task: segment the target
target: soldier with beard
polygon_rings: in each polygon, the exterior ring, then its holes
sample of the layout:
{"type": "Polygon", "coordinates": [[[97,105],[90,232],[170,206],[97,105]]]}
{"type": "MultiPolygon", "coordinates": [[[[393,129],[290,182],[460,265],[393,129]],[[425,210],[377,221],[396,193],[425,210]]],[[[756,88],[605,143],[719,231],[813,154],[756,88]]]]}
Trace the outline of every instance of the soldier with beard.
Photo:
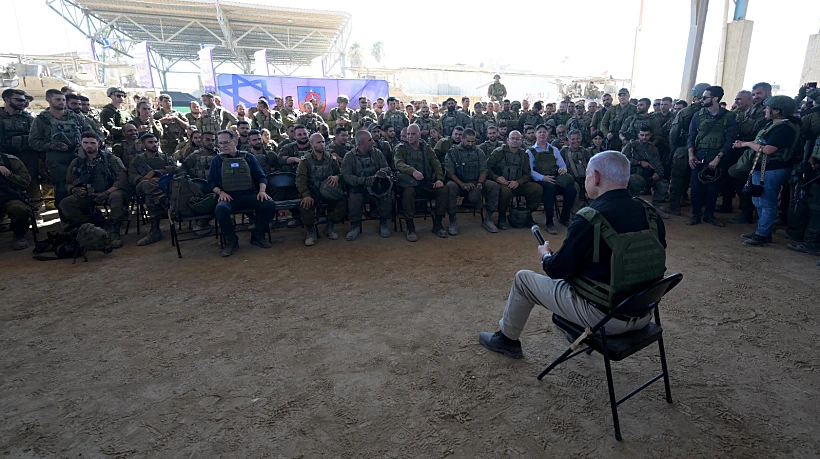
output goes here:
{"type": "Polygon", "coordinates": [[[422,105],[420,112],[420,116],[416,118],[416,123],[419,127],[421,131],[421,139],[429,143],[430,139],[430,130],[435,129],[440,132],[441,128],[440,122],[432,117],[428,105],[422,105]]]}
{"type": "Polygon", "coordinates": [[[349,143],[350,138],[348,129],[344,125],[340,125],[335,128],[335,135],[332,142],[326,145],[326,150],[340,165],[346,153],[355,147],[349,143]]]}
{"type": "MultiPolygon", "coordinates": [[[[538,101],[533,104],[532,109],[525,112],[520,115],[518,119],[518,130],[523,133],[525,130],[525,125],[529,125],[533,127],[540,125],[544,123],[543,117],[539,114],[543,107],[542,102],[538,101]]],[[[565,108],[565,102],[564,105],[565,108]]]]}
{"type": "Polygon", "coordinates": [[[684,196],[689,186],[691,171],[688,162],[688,144],[689,130],[692,118],[702,107],[701,102],[703,92],[710,86],[705,83],[699,83],[692,88],[692,103],[679,111],[671,123],[669,134],[670,148],[672,152],[672,159],[670,179],[669,203],[665,211],[670,214],[681,216],[681,200],[684,196]]]}
{"type": "Polygon", "coordinates": [[[351,118],[352,128],[355,131],[367,128],[368,125],[377,121],[378,117],[373,109],[368,108],[368,102],[366,96],[359,96],[359,110],[352,112],[351,118]]]}
{"type": "Polygon", "coordinates": [[[158,184],[160,177],[165,174],[172,174],[178,171],[174,161],[159,150],[159,140],[153,133],[143,133],[140,139],[144,152],[134,158],[128,170],[129,181],[134,188],[137,195],[144,199],[151,223],[150,233],[138,241],[137,246],[149,245],[162,239],[162,233],[160,229],[160,221],[168,212],[168,199],[165,192],[158,184]]]}
{"type": "MultiPolygon", "coordinates": [[[[39,153],[29,145],[29,136],[34,119],[32,115],[25,110],[27,94],[21,89],[5,89],[1,95],[4,102],[4,107],[0,112],[0,152],[6,153],[15,156],[18,161],[22,161],[29,176],[25,189],[30,199],[38,201],[41,197],[39,174],[39,153]]],[[[22,178],[17,183],[22,183],[22,178]]]]}
{"type": "Polygon", "coordinates": [[[182,164],[183,171],[192,178],[197,178],[207,180],[211,161],[218,153],[215,146],[215,134],[209,131],[201,133],[201,147],[190,154],[183,159],[182,164]]]}
{"type": "Polygon", "coordinates": [[[404,128],[409,125],[409,120],[404,112],[400,111],[398,108],[396,97],[389,97],[387,101],[388,107],[388,111],[384,112],[379,116],[378,123],[381,127],[383,131],[387,132],[388,127],[392,127],[397,134],[404,128]]]}
{"type": "Polygon", "coordinates": [[[532,222],[532,214],[539,206],[542,196],[542,191],[539,186],[531,182],[531,169],[529,159],[525,151],[521,149],[522,137],[520,132],[514,130],[509,134],[507,144],[496,149],[487,160],[488,178],[500,184],[499,201],[499,214],[496,226],[502,230],[509,229],[506,212],[511,205],[513,196],[522,196],[526,198],[527,207],[529,211],[527,222],[532,222]]]}
{"type": "Polygon", "coordinates": [[[612,96],[608,93],[603,95],[602,100],[602,104],[600,108],[596,111],[592,118],[590,125],[590,130],[600,130],[601,122],[603,118],[607,111],[611,108],[612,104],[612,96]]]}
{"type": "Polygon", "coordinates": [[[497,148],[501,146],[504,143],[500,140],[498,128],[495,126],[488,126],[487,131],[487,140],[479,145],[478,144],[478,148],[483,152],[485,156],[485,160],[488,155],[497,148]]]}
{"type": "Polygon", "coordinates": [[[123,140],[113,146],[112,153],[121,160],[126,169],[129,167],[134,157],[143,152],[141,143],[139,143],[138,138],[139,137],[136,126],[128,122],[122,129],[123,136],[123,140]]]}
{"type": "MultiPolygon", "coordinates": [[[[451,136],[454,129],[458,126],[463,127],[471,125],[471,120],[469,116],[462,111],[456,111],[456,101],[451,97],[445,101],[446,110],[442,115],[440,121],[442,130],[441,133],[445,138],[451,136]]],[[[447,152],[445,150],[440,157],[442,161],[445,153],[447,152]]]]}
{"type": "Polygon", "coordinates": [[[251,130],[248,135],[248,152],[254,155],[266,175],[274,172],[278,172],[279,168],[277,156],[264,144],[262,134],[259,130],[251,130]]]}
{"type": "Polygon", "coordinates": [[[433,149],[440,163],[444,162],[446,154],[449,150],[460,143],[461,141],[464,129],[462,126],[455,126],[451,132],[450,136],[440,139],[436,144],[433,149]]]}
{"type": "Polygon", "coordinates": [[[389,238],[391,234],[387,221],[391,214],[392,208],[392,200],[390,191],[382,195],[371,194],[369,190],[376,180],[386,180],[390,170],[382,153],[377,149],[373,148],[374,142],[368,131],[359,131],[356,135],[356,148],[347,153],[341,165],[342,176],[349,192],[348,201],[348,210],[351,222],[351,228],[346,237],[347,241],[354,241],[362,233],[362,216],[364,203],[369,203],[376,206],[379,218],[380,236],[384,238],[389,238]]]}
{"type": "Polygon", "coordinates": [[[251,129],[249,121],[243,120],[238,120],[236,124],[237,141],[238,141],[237,149],[241,151],[247,151],[249,148],[249,144],[248,135],[251,129]]]}
{"type": "Polygon", "coordinates": [[[490,233],[497,233],[498,229],[492,221],[493,213],[498,209],[499,189],[498,183],[487,179],[487,161],[483,151],[475,147],[475,132],[471,129],[466,129],[461,143],[453,148],[447,153],[445,170],[447,177],[451,180],[447,183],[448,193],[449,235],[458,235],[457,214],[457,200],[460,195],[468,200],[474,208],[479,209],[482,205],[482,198],[486,201],[484,205],[485,212],[482,227],[490,233]]]}
{"type": "Polygon", "coordinates": [[[162,135],[160,138],[160,143],[162,151],[169,155],[174,153],[188,126],[187,122],[181,113],[173,109],[171,97],[167,94],[159,95],[160,107],[153,116],[156,121],[159,121],[162,127],[162,135]]]}
{"type": "Polygon", "coordinates": [[[643,98],[638,101],[635,114],[625,119],[620,129],[620,139],[625,144],[630,141],[638,139],[638,134],[643,126],[649,126],[652,133],[660,132],[661,128],[658,120],[648,112],[652,102],[649,98],[643,98]]]}
{"type": "Polygon", "coordinates": [[[615,150],[621,151],[622,143],[619,136],[619,132],[625,120],[636,113],[636,106],[630,104],[629,91],[622,87],[618,92],[619,104],[607,109],[601,121],[600,129],[605,135],[608,142],[608,149],[615,150]]]}
{"type": "MultiPolygon", "coordinates": [[[[308,139],[309,135],[308,130],[304,125],[298,124],[294,126],[294,142],[288,144],[281,147],[278,153],[280,166],[284,172],[295,172],[302,157],[308,154],[312,151],[308,139]]],[[[278,199],[276,196],[274,199],[278,199]]]]}
{"type": "MultiPolygon", "coordinates": [[[[260,98],[257,104],[257,109],[253,112],[251,125],[252,129],[260,130],[267,129],[270,133],[272,140],[278,144],[282,142],[282,137],[281,132],[284,127],[282,115],[279,111],[271,110],[266,99],[260,98]]],[[[280,98],[276,99],[281,102],[280,98]]]]}
{"type": "MultiPolygon", "coordinates": [[[[512,110],[510,101],[508,99],[504,99],[502,107],[502,111],[498,112],[496,118],[499,124],[499,126],[502,121],[506,121],[507,126],[517,126],[518,122],[518,114],[512,110]]],[[[505,140],[506,135],[500,137],[505,140]]]]}
{"type": "MultiPolygon", "coordinates": [[[[66,105],[67,109],[71,111],[80,116],[86,117],[82,112],[80,96],[74,93],[69,93],[65,95],[66,101],[66,105]]],[[[89,123],[92,127],[94,131],[100,139],[104,138],[103,135],[103,131],[98,127],[96,123],[89,119],[89,123]]]]}
{"type": "MultiPolygon", "coordinates": [[[[554,114],[548,118],[555,121],[556,126],[566,125],[572,115],[569,111],[570,102],[566,99],[559,103],[558,111],[554,114]]],[[[536,126],[543,123],[538,123],[533,125],[536,126]]],[[[574,104],[573,109],[574,111],[574,104]]]]}
{"type": "MultiPolygon", "coordinates": [[[[340,164],[327,151],[323,137],[318,134],[312,134],[309,141],[312,151],[299,164],[296,175],[296,185],[301,199],[300,208],[300,213],[307,230],[305,246],[313,246],[318,238],[316,210],[322,202],[328,205],[328,218],[325,233],[329,239],[334,240],[338,239],[338,234],[334,231],[335,224],[342,222],[347,205],[342,189],[340,164]],[[323,187],[328,193],[339,199],[331,199],[322,193],[323,187]],[[336,188],[331,191],[327,187],[336,188]]],[[[336,129],[345,129],[340,126],[336,129]]]]}

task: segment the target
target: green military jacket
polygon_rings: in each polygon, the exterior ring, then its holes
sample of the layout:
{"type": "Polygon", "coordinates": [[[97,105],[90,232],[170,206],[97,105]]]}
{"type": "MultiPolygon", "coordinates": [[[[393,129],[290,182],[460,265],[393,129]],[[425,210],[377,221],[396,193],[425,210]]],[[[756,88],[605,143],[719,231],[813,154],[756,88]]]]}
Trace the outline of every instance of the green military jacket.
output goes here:
{"type": "Polygon", "coordinates": [[[444,181],[444,175],[441,164],[432,148],[427,144],[423,142],[419,142],[419,150],[424,152],[427,164],[420,169],[408,163],[408,152],[414,148],[407,143],[402,143],[396,149],[394,156],[395,169],[399,172],[412,175],[417,169],[425,175],[425,179],[431,181],[439,180],[444,181]],[[435,180],[430,180],[428,169],[432,171],[432,173],[435,177],[435,180]]]}
{"type": "Polygon", "coordinates": [[[109,103],[103,107],[100,113],[100,120],[102,125],[108,132],[109,136],[107,140],[111,143],[114,143],[122,141],[122,127],[133,119],[132,114],[125,108],[120,108],[118,109],[109,103]]]}
{"type": "Polygon", "coordinates": [[[600,129],[605,136],[611,132],[617,137],[618,134],[625,120],[630,116],[634,115],[637,111],[636,106],[626,103],[611,106],[604,115],[602,120],[600,129]]]}
{"type": "MultiPolygon", "coordinates": [[[[0,153],[0,155],[4,155],[8,161],[10,173],[7,177],[0,175],[0,204],[4,203],[10,198],[17,198],[19,193],[27,188],[31,180],[31,176],[22,161],[15,156],[10,154],[0,153]],[[3,185],[10,185],[7,187],[3,185]]],[[[6,161],[0,158],[0,165],[6,166],[6,161]]]]}
{"type": "Polygon", "coordinates": [[[652,128],[653,135],[657,136],[660,134],[661,128],[657,118],[652,117],[649,113],[637,114],[637,113],[625,119],[619,131],[627,140],[638,140],[638,134],[642,126],[647,125],[652,128]]]}
{"type": "MultiPolygon", "coordinates": [[[[109,153],[101,151],[95,158],[95,162],[99,164],[107,162],[109,170],[105,171],[95,168],[96,173],[102,172],[108,177],[105,177],[106,185],[103,189],[95,189],[95,193],[99,193],[111,187],[123,190],[127,187],[128,183],[125,167],[119,158],[109,153]]],[[[91,185],[94,180],[93,178],[87,178],[83,180],[81,168],[78,163],[90,160],[86,157],[82,158],[77,157],[72,161],[67,170],[66,183],[66,190],[70,195],[75,187],[82,186],[91,185]]]]}
{"type": "Polygon", "coordinates": [[[528,155],[524,149],[519,148],[516,152],[512,152],[507,145],[505,145],[494,150],[487,159],[488,179],[495,180],[502,176],[509,181],[516,181],[521,184],[531,181],[531,169],[528,155]],[[512,165],[521,171],[520,177],[507,177],[503,175],[505,169],[508,165],[512,165]]]}
{"type": "Polygon", "coordinates": [[[175,164],[168,156],[161,152],[152,157],[148,157],[147,153],[143,152],[135,157],[132,161],[128,171],[128,180],[132,185],[136,185],[144,179],[142,178],[152,170],[157,171],[162,174],[168,173],[172,174],[176,172],[178,168],[175,164]]]}

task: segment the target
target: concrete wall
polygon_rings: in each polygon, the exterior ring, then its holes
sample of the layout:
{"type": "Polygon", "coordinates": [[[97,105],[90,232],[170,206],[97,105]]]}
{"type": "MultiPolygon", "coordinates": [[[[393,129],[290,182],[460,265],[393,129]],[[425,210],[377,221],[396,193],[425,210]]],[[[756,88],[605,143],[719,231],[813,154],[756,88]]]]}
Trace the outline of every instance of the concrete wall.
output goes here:
{"type": "Polygon", "coordinates": [[[720,84],[724,89],[725,94],[723,99],[731,107],[735,94],[742,89],[747,89],[751,90],[751,88],[744,88],[745,75],[751,40],[754,22],[749,20],[740,20],[729,22],[727,30],[726,47],[722,81],[720,84]]]}
{"type": "Polygon", "coordinates": [[[801,85],[806,82],[816,82],[820,81],[820,34],[809,35],[808,43],[802,71],[800,83],[801,85]]]}

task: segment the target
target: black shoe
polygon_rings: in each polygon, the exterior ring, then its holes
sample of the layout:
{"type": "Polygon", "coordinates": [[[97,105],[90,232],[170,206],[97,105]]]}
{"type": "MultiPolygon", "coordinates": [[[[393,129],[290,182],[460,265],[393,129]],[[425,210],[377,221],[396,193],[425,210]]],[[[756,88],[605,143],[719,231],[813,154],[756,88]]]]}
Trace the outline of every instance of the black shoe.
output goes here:
{"type": "Polygon", "coordinates": [[[239,247],[238,240],[232,243],[228,242],[224,248],[222,249],[221,254],[222,257],[226,257],[230,256],[235,252],[237,251],[239,247]]]}
{"type": "Polygon", "coordinates": [[[272,246],[271,242],[269,242],[263,235],[260,239],[260,237],[251,237],[250,243],[259,247],[264,248],[271,248],[272,246]]]}
{"type": "Polygon", "coordinates": [[[771,236],[767,237],[761,236],[755,233],[752,237],[743,241],[744,245],[751,246],[761,246],[765,245],[771,241],[771,236]]]}
{"type": "Polygon", "coordinates": [[[717,227],[724,227],[724,224],[722,223],[718,220],[712,215],[708,215],[703,218],[703,221],[717,227]]]}
{"type": "Polygon", "coordinates": [[[740,237],[745,240],[750,239],[751,239],[754,237],[755,233],[747,233],[745,234],[741,234],[741,236],[740,237]]]}
{"type": "Polygon", "coordinates": [[[546,223],[545,228],[548,234],[555,235],[559,234],[558,233],[555,227],[553,222],[551,220],[546,223]]]}
{"type": "Polygon", "coordinates": [[[800,252],[816,256],[820,254],[820,250],[815,249],[817,248],[810,247],[803,243],[798,243],[794,244],[790,242],[787,246],[788,249],[793,251],[800,252]]]}
{"type": "Polygon", "coordinates": [[[803,242],[802,235],[796,237],[791,233],[787,230],[782,229],[778,229],[774,234],[780,237],[781,237],[792,240],[793,241],[799,243],[803,242]]]}
{"type": "Polygon", "coordinates": [[[686,222],[686,225],[696,225],[701,223],[701,219],[700,217],[692,216],[689,221],[686,222]]]}
{"type": "Polygon", "coordinates": [[[495,333],[485,332],[480,332],[478,338],[481,345],[492,351],[501,353],[512,358],[519,359],[523,357],[523,354],[520,341],[518,340],[512,340],[503,335],[503,334],[500,330],[495,333]]]}
{"type": "Polygon", "coordinates": [[[733,224],[750,224],[754,223],[751,215],[747,213],[740,213],[739,215],[734,218],[728,220],[728,223],[733,224]]]}

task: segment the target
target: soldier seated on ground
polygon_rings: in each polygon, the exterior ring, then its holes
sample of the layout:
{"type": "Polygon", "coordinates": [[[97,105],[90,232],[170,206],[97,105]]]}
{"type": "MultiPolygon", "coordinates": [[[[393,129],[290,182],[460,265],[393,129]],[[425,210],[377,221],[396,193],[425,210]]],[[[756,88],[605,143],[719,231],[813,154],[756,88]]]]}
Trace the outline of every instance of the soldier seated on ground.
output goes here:
{"type": "Polygon", "coordinates": [[[88,222],[97,205],[107,205],[109,212],[108,216],[111,223],[111,248],[118,248],[123,246],[120,233],[121,224],[127,217],[124,202],[124,190],[127,185],[126,171],[120,159],[101,148],[101,141],[94,132],[84,132],[81,137],[81,154],[70,163],[66,178],[66,190],[70,194],[59,203],[59,209],[69,225],[78,226],[88,222]]]}
{"type": "Polygon", "coordinates": [[[233,212],[237,210],[253,210],[256,216],[256,220],[250,241],[251,244],[264,248],[271,248],[271,243],[264,238],[277,207],[266,191],[267,181],[265,174],[254,156],[245,152],[237,151],[237,137],[230,129],[217,132],[218,147],[221,153],[212,159],[208,180],[208,187],[218,195],[218,202],[214,212],[226,242],[221,254],[224,258],[231,255],[240,247],[234,229],[233,212]]]}
{"type": "MultiPolygon", "coordinates": [[[[666,195],[667,185],[663,178],[663,166],[658,149],[651,142],[653,132],[651,127],[646,125],[641,127],[638,136],[638,141],[628,141],[624,147],[623,153],[630,161],[630,177],[628,185],[629,190],[635,197],[644,194],[650,194],[651,189],[653,193],[653,203],[657,209],[666,195]]],[[[663,218],[669,218],[668,214],[659,210],[657,214],[663,218]]]]}
{"type": "Polygon", "coordinates": [[[23,192],[28,187],[31,177],[21,160],[15,156],[0,152],[0,221],[6,214],[9,218],[14,242],[13,246],[14,250],[22,250],[28,247],[26,233],[29,228],[33,210],[24,200],[23,192]]]}
{"type": "Polygon", "coordinates": [[[474,208],[479,209],[483,204],[485,212],[482,227],[490,233],[497,233],[498,229],[492,221],[493,214],[498,208],[499,191],[500,187],[495,181],[487,180],[487,161],[484,152],[476,147],[476,132],[469,128],[464,131],[461,143],[450,150],[446,156],[445,173],[450,180],[447,184],[448,192],[448,213],[450,217],[450,224],[447,232],[451,235],[458,235],[458,229],[456,217],[457,211],[457,200],[460,195],[468,200],[474,208]],[[483,198],[485,203],[481,203],[483,198]]]}
{"type": "MultiPolygon", "coordinates": [[[[325,233],[329,239],[334,240],[338,239],[338,235],[335,231],[335,225],[342,222],[347,206],[341,176],[340,165],[325,148],[324,138],[319,134],[310,135],[311,154],[306,156],[299,164],[296,175],[296,185],[301,198],[300,204],[302,221],[307,229],[307,235],[305,241],[306,246],[313,246],[318,238],[316,213],[318,208],[323,204],[327,204],[327,222],[325,233]]],[[[338,129],[344,129],[341,125],[338,129]]]]}

